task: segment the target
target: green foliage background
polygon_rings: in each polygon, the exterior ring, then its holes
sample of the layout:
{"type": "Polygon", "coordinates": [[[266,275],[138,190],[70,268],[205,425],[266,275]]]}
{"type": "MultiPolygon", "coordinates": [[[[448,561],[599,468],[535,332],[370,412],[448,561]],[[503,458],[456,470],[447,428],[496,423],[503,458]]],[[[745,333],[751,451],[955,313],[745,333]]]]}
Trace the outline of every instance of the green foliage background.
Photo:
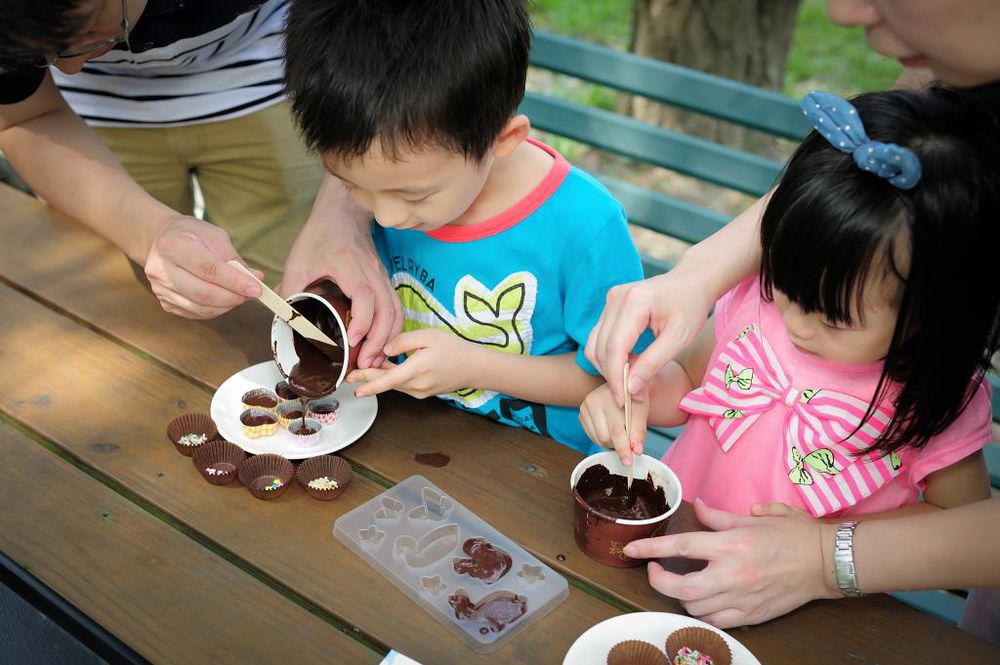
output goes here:
{"type": "MultiPolygon", "coordinates": [[[[889,88],[902,71],[899,63],[874,53],[866,44],[862,28],[846,29],[833,25],[826,16],[825,0],[804,0],[799,8],[786,73],[784,92],[797,98],[813,89],[822,89],[844,95],[889,88]]],[[[587,40],[624,50],[628,48],[631,32],[632,0],[533,0],[532,17],[537,28],[587,40]]],[[[607,106],[610,102],[603,91],[593,91],[594,99],[588,101],[597,106],[607,106]]]]}

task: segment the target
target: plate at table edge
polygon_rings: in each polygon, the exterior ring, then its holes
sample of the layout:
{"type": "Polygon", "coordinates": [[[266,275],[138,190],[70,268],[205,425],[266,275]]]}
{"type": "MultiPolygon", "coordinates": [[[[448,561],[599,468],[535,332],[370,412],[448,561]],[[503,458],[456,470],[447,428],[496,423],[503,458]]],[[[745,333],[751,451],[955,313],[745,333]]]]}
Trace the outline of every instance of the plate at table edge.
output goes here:
{"type": "Polygon", "coordinates": [[[724,637],[732,652],[734,665],[761,665],[760,661],[744,646],[728,634],[706,623],[684,615],[659,612],[636,612],[613,617],[593,626],[578,637],[571,646],[564,659],[563,665],[606,665],[608,652],[616,643],[629,639],[637,639],[649,642],[664,651],[667,635],[678,629],[691,626],[703,627],[714,631],[724,637]]]}
{"type": "Polygon", "coordinates": [[[293,445],[290,433],[280,426],[274,435],[254,440],[243,435],[239,417],[243,410],[241,398],[244,393],[254,388],[264,387],[273,390],[276,384],[283,379],[274,362],[266,361],[239,371],[224,381],[212,397],[210,414],[221,435],[251,454],[275,453],[292,460],[303,459],[336,452],[352,444],[370,428],[376,418],[378,401],[375,397],[357,398],[354,394],[355,384],[342,384],[333,395],[340,401],[340,416],[335,423],[324,427],[318,443],[308,449],[293,445]]]}

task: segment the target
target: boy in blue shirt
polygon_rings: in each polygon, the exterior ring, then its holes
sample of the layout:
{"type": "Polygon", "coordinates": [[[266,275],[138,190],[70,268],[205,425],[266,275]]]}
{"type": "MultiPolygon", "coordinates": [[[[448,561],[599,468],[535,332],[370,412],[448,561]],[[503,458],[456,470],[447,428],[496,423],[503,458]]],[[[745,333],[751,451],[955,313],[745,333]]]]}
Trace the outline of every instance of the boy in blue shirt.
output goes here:
{"type": "Polygon", "coordinates": [[[582,351],[611,286],[643,278],[641,266],[621,205],[593,178],[568,163],[559,153],[529,137],[529,119],[516,113],[524,93],[530,43],[530,23],[523,0],[448,0],[378,1],[295,0],[289,15],[286,52],[287,82],[295,114],[308,144],[322,154],[325,166],[375,218],[374,242],[405,312],[403,331],[384,346],[387,356],[407,356],[402,364],[355,371],[347,380],[365,383],[356,390],[360,397],[394,389],[422,398],[435,395],[455,406],[550,437],[586,453],[592,447],[579,422],[579,403],[603,381],[582,351]]]}

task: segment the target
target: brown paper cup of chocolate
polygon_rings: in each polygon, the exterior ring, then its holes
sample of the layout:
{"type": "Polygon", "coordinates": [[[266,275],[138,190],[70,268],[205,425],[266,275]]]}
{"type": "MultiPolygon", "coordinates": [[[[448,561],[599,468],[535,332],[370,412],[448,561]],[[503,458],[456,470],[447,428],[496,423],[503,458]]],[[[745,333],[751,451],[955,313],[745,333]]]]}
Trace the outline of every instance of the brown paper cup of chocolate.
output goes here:
{"type": "Polygon", "coordinates": [[[656,645],[640,640],[626,640],[613,646],[607,657],[607,665],[669,665],[667,658],[656,645]]]}
{"type": "Polygon", "coordinates": [[[297,479],[311,497],[315,499],[326,501],[335,499],[343,493],[352,478],[352,471],[348,462],[341,457],[330,455],[324,455],[307,459],[300,464],[296,473],[297,479]]]}
{"type": "MultiPolygon", "coordinates": [[[[325,325],[317,325],[325,332],[344,350],[345,361],[337,377],[330,377],[334,389],[340,385],[348,373],[357,367],[357,358],[360,346],[348,344],[347,329],[351,320],[350,308],[351,302],[335,283],[324,280],[311,285],[303,292],[291,295],[286,301],[297,311],[313,310],[314,314],[306,316],[315,324],[318,316],[315,312],[328,313],[334,322],[327,330],[325,325]]],[[[274,359],[283,378],[287,380],[293,368],[300,361],[295,346],[295,338],[299,335],[284,321],[275,316],[272,323],[271,334],[271,346],[274,359]]],[[[315,398],[322,395],[306,395],[315,398]]]]}
{"type": "Polygon", "coordinates": [[[244,450],[238,446],[225,440],[215,440],[197,449],[192,456],[194,465],[205,480],[213,485],[225,485],[236,479],[239,468],[247,456],[244,450]]]}
{"type": "Polygon", "coordinates": [[[679,629],[670,634],[666,641],[666,651],[668,656],[672,661],[682,647],[687,647],[698,651],[702,654],[711,657],[713,665],[732,665],[732,653],[724,638],[714,631],[703,627],[692,626],[679,629]]]}
{"type": "Polygon", "coordinates": [[[294,474],[294,465],[287,459],[275,454],[261,454],[245,460],[239,468],[238,475],[241,482],[256,498],[263,500],[272,500],[277,498],[285,492],[294,474]]]}
{"type": "Polygon", "coordinates": [[[633,463],[635,480],[651,476],[655,487],[663,487],[668,509],[662,514],[648,519],[636,520],[612,517],[595,510],[587,503],[576,489],[579,479],[589,467],[601,464],[608,468],[612,474],[627,476],[627,470],[613,450],[594,454],[583,459],[571,473],[570,489],[575,501],[574,522],[574,536],[579,549],[589,557],[610,567],[630,567],[640,565],[644,561],[626,556],[623,551],[624,546],[634,540],[650,537],[680,506],[682,498],[680,481],[671,469],[657,459],[647,455],[635,455],[633,463]]]}
{"type": "Polygon", "coordinates": [[[187,413],[174,418],[167,426],[167,436],[181,454],[190,457],[197,448],[204,445],[213,440],[219,435],[216,426],[208,415],[199,413],[187,413]],[[198,443],[202,436],[204,440],[198,443]]]}

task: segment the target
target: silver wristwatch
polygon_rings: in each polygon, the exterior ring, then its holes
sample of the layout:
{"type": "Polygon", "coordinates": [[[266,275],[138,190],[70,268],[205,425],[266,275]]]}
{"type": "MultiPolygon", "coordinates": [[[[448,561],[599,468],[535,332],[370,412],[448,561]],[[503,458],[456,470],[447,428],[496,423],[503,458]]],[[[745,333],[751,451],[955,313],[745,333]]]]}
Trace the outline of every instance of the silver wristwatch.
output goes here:
{"type": "Polygon", "coordinates": [[[865,595],[858,587],[853,552],[853,538],[858,522],[850,521],[839,525],[836,532],[833,554],[834,566],[837,585],[841,592],[847,597],[860,597],[865,595]]]}

